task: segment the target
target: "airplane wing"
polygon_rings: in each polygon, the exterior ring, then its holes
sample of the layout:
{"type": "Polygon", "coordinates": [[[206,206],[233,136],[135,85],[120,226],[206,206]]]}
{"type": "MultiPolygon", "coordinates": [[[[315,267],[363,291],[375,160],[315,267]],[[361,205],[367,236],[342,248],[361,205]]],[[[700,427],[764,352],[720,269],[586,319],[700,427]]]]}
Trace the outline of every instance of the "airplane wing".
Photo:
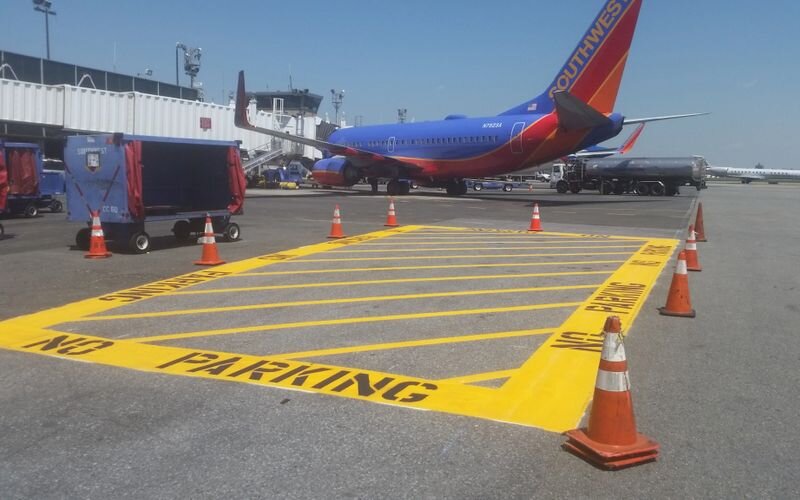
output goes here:
{"type": "Polygon", "coordinates": [[[378,163],[389,163],[400,164],[407,169],[419,169],[418,166],[404,162],[391,157],[360,149],[310,138],[298,136],[283,132],[256,126],[250,123],[247,114],[248,100],[245,89],[244,71],[239,71],[235,115],[235,126],[278,138],[317,148],[321,151],[334,155],[347,156],[356,167],[364,167],[378,163]]]}
{"type": "Polygon", "coordinates": [[[653,117],[642,118],[628,119],[629,118],[624,119],[623,124],[624,125],[636,124],[643,123],[682,118],[700,116],[709,114],[709,112],[702,112],[700,113],[694,113],[674,115],[669,115],[653,117]]]}
{"type": "Polygon", "coordinates": [[[644,129],[645,123],[641,123],[625,141],[622,145],[617,148],[594,146],[589,147],[569,156],[580,158],[603,158],[617,154],[624,154],[631,150],[644,129]]]}

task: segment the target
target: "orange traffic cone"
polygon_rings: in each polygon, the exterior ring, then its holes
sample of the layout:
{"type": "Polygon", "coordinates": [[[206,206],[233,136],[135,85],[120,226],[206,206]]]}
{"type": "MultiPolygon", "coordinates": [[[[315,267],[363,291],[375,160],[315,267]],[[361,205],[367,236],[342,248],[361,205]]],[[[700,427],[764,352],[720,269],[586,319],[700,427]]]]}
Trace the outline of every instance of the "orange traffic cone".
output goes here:
{"type": "Polygon", "coordinates": [[[331,231],[328,238],[335,238],[337,239],[346,237],[343,232],[340,211],[338,203],[335,207],[332,222],[331,231]]]}
{"type": "Polygon", "coordinates": [[[387,216],[387,220],[384,226],[389,227],[395,227],[399,226],[396,219],[396,214],[395,209],[394,202],[393,198],[390,198],[390,202],[387,216]]]}
{"type": "Polygon", "coordinates": [[[543,231],[540,218],[538,203],[535,203],[530,225],[528,232],[539,232],[543,231]]]}
{"type": "Polygon", "coordinates": [[[704,228],[703,217],[702,202],[699,202],[697,211],[696,216],[695,226],[696,232],[696,242],[707,242],[707,239],[705,235],[704,228]]]}
{"type": "Polygon", "coordinates": [[[694,318],[696,315],[696,311],[692,308],[688,283],[688,277],[685,251],[681,251],[679,254],[676,267],[668,295],[667,302],[664,307],[659,308],[659,312],[663,315],[694,318]]]}
{"type": "Polygon", "coordinates": [[[199,239],[199,243],[203,244],[201,259],[194,262],[195,265],[217,265],[225,263],[225,261],[220,259],[217,248],[213,227],[210,215],[207,214],[205,223],[204,236],[199,239]]]}
{"type": "Polygon", "coordinates": [[[637,432],[630,390],[630,382],[619,316],[609,316],[605,322],[603,345],[592,404],[587,427],[566,432],[569,440],[562,446],[568,451],[603,469],[615,470],[653,461],[658,457],[659,445],[647,437],[637,432]]]}
{"type": "Polygon", "coordinates": [[[107,250],[105,243],[104,236],[99,215],[99,211],[91,211],[92,222],[89,251],[83,257],[93,259],[107,258],[113,255],[107,250]]]}
{"type": "Polygon", "coordinates": [[[688,235],[685,246],[686,259],[687,271],[702,271],[702,268],[699,262],[696,241],[696,234],[693,225],[689,225],[688,235]]]}

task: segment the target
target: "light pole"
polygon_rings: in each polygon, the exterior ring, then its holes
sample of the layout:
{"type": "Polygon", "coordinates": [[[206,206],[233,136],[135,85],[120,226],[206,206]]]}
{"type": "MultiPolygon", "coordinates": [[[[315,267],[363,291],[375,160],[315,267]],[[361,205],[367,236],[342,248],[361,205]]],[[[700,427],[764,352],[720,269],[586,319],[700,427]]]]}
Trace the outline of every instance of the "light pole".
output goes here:
{"type": "Polygon", "coordinates": [[[179,50],[183,50],[185,54],[187,47],[182,43],[176,43],[175,56],[175,60],[176,82],[176,86],[180,86],[179,79],[179,50]]]}
{"type": "Polygon", "coordinates": [[[335,122],[338,127],[339,125],[339,110],[342,104],[344,96],[344,90],[338,91],[334,89],[331,89],[332,100],[332,104],[335,110],[335,122]]]}
{"type": "Polygon", "coordinates": [[[34,5],[34,10],[38,11],[43,13],[45,17],[46,39],[46,49],[47,59],[50,59],[49,27],[49,16],[56,15],[56,12],[51,10],[52,2],[48,0],[32,0],[34,5]]]}

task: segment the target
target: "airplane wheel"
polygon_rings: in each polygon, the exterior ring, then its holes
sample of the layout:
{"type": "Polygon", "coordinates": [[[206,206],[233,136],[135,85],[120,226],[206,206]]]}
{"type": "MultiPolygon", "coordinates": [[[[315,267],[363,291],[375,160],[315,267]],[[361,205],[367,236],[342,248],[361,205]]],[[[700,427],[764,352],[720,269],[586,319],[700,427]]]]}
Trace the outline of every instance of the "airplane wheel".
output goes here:
{"type": "Polygon", "coordinates": [[[395,180],[391,180],[387,183],[386,187],[386,191],[388,195],[393,196],[400,194],[400,190],[399,181],[395,180]]]}
{"type": "Polygon", "coordinates": [[[401,182],[400,181],[399,186],[400,195],[407,195],[410,193],[411,185],[409,182],[401,182]]]}

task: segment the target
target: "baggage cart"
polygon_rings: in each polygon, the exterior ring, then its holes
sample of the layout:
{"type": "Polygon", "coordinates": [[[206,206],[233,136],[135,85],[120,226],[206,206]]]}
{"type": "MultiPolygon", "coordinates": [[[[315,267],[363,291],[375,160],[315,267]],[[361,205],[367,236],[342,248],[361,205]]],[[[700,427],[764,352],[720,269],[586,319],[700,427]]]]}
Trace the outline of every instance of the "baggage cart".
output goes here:
{"type": "Polygon", "coordinates": [[[175,220],[172,231],[177,240],[187,240],[203,232],[206,215],[212,218],[214,231],[227,241],[234,241],[240,238],[240,229],[230,216],[242,213],[245,193],[245,181],[239,154],[239,143],[232,141],[214,141],[130,135],[118,133],[68,137],[64,154],[66,179],[68,220],[88,223],[76,235],[76,245],[82,249],[89,248],[91,212],[98,212],[106,239],[139,254],[150,250],[151,242],[145,226],[147,222],[175,220]]]}

